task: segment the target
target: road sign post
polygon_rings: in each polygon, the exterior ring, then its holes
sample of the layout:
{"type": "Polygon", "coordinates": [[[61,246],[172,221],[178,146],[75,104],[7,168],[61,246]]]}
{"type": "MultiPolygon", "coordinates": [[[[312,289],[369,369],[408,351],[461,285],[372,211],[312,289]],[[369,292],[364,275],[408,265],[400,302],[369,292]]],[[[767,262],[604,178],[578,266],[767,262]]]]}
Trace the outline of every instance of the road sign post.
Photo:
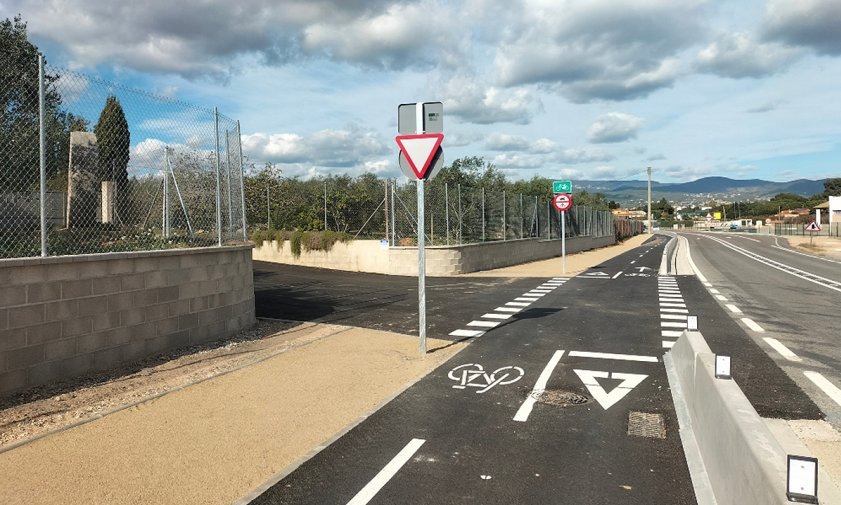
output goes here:
{"type": "Polygon", "coordinates": [[[395,139],[400,149],[400,168],[408,177],[417,179],[417,206],[418,288],[418,310],[420,350],[423,355],[427,353],[426,334],[425,261],[425,229],[424,184],[425,179],[434,177],[444,162],[440,145],[443,139],[443,107],[440,102],[403,104],[398,107],[398,131],[403,135],[398,135],[395,139]],[[408,131],[412,104],[414,108],[414,134],[402,134],[408,131]],[[424,133],[428,129],[435,133],[424,133]],[[403,163],[404,158],[408,169],[403,163]]]}
{"type": "Polygon", "coordinates": [[[818,222],[813,221],[804,227],[804,231],[809,231],[810,235],[810,245],[812,244],[813,238],[813,232],[817,231],[818,232],[822,231],[820,225],[816,223],[818,222]]]}
{"type": "MultiPolygon", "coordinates": [[[[564,193],[557,193],[553,199],[553,204],[557,210],[559,210],[561,214],[561,231],[562,253],[562,273],[566,275],[565,242],[565,212],[570,209],[572,205],[572,199],[571,195],[564,193]]],[[[560,181],[564,183],[569,181],[560,181]]],[[[571,187],[571,182],[568,186],[571,187]]]]}

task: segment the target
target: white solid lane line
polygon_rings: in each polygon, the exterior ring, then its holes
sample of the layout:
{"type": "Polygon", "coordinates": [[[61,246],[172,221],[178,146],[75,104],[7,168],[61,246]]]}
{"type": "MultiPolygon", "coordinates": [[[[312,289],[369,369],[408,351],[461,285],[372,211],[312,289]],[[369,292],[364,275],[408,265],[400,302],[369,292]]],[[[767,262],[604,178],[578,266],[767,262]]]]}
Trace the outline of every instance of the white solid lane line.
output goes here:
{"type": "Polygon", "coordinates": [[[566,351],[557,349],[538,378],[533,389],[516,413],[513,419],[515,421],[526,422],[533,408],[534,404],[544,392],[549,379],[557,364],[566,351]]]}
{"type": "Polygon", "coordinates": [[[480,336],[485,333],[484,331],[459,329],[449,333],[450,336],[463,337],[476,337],[480,336]]]}
{"type": "Polygon", "coordinates": [[[752,330],[756,332],[761,332],[759,333],[765,332],[764,328],[763,328],[758,324],[751,319],[749,318],[742,318],[741,321],[752,330]]]}
{"type": "Polygon", "coordinates": [[[577,351],[570,351],[568,356],[573,357],[578,357],[602,359],[647,362],[657,362],[659,361],[657,357],[650,356],[634,355],[621,354],[597,352],[577,351]]]}
{"type": "Polygon", "coordinates": [[[496,319],[508,319],[513,316],[511,315],[513,314],[501,314],[491,313],[487,313],[482,316],[483,318],[496,319]]]}
{"type": "Polygon", "coordinates": [[[496,321],[489,321],[475,320],[468,323],[467,322],[467,326],[479,327],[492,328],[498,326],[500,323],[496,321]]]}
{"type": "Polygon", "coordinates": [[[732,312],[737,314],[741,314],[743,312],[738,307],[732,304],[725,304],[726,307],[732,312]]]}
{"type": "Polygon", "coordinates": [[[769,337],[765,337],[764,340],[767,344],[776,350],[780,355],[789,360],[799,362],[803,360],[783,344],[777,340],[769,337]]]}
{"type": "Polygon", "coordinates": [[[349,501],[347,505],[366,505],[382,488],[409,460],[426,441],[422,439],[412,439],[378,474],[349,501]]]}
{"type": "Polygon", "coordinates": [[[828,396],[839,405],[841,405],[841,390],[834,385],[822,375],[820,373],[808,371],[804,371],[804,375],[814,383],[828,396]]]}

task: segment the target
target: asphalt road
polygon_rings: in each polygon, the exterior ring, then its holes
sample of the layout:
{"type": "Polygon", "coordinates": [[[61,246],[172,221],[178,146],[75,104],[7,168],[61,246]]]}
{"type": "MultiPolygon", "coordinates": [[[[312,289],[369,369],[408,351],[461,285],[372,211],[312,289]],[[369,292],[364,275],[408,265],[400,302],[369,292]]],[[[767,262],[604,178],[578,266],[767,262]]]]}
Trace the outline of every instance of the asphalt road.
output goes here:
{"type": "MultiPolygon", "coordinates": [[[[763,275],[746,255],[730,271],[732,250],[707,237],[690,236],[691,250],[699,269],[709,274],[708,285],[693,276],[657,277],[666,237],[660,234],[642,246],[573,278],[519,279],[428,278],[430,337],[460,339],[478,335],[466,349],[410,388],[258,497],[254,504],[391,503],[573,503],[577,504],[696,503],[683,452],[662,356],[685,325],[685,315],[698,315],[700,329],[714,351],[733,357],[733,376],[762,416],[816,420],[824,415],[802,388],[801,380],[786,371],[728,306],[738,302],[746,311],[753,308],[748,294],[738,294],[741,274],[751,284],[763,275]],[[712,288],[733,298],[718,300],[712,288]]],[[[258,316],[329,322],[417,334],[416,278],[358,274],[255,263],[255,285],[258,316]]],[[[772,298],[772,281],[756,288],[772,298]]],[[[806,332],[822,333],[805,323],[806,332]]]]}
{"type": "MultiPolygon", "coordinates": [[[[829,395],[836,394],[841,402],[841,392],[836,387],[841,384],[841,350],[838,345],[841,298],[841,262],[803,254],[782,246],[785,242],[772,236],[760,236],[743,233],[686,233],[694,262],[709,284],[710,297],[725,310],[726,315],[775,362],[807,396],[812,399],[836,428],[841,428],[841,406],[829,395]],[[821,389],[809,376],[815,378],[818,373],[832,385],[827,390],[821,389]]],[[[782,404],[768,412],[758,409],[761,414],[779,413],[784,417],[795,417],[798,409],[786,408],[785,401],[795,397],[792,392],[783,396],[782,404]]],[[[718,338],[715,333],[705,331],[701,330],[715,351],[726,352],[728,337],[718,338]]],[[[742,369],[738,362],[753,366],[745,358],[733,363],[735,370],[742,369]]],[[[822,414],[806,411],[802,417],[819,418],[822,414]]],[[[749,396],[756,406],[762,399],[749,396]]]]}

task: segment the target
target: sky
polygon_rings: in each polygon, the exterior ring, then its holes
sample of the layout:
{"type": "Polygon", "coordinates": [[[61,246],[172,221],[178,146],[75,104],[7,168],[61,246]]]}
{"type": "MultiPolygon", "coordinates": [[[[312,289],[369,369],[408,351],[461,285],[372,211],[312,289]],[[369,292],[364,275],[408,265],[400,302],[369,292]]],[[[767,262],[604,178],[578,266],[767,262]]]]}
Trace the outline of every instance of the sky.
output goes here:
{"type": "MultiPolygon", "coordinates": [[[[466,156],[480,156],[514,180],[538,177],[573,180],[644,179],[647,165],[652,167],[654,181],[685,182],[708,176],[781,181],[841,176],[841,0],[427,0],[394,2],[386,0],[146,0],[142,2],[63,0],[0,0],[0,19],[22,14],[31,39],[52,64],[206,107],[218,106],[222,113],[241,122],[243,151],[254,164],[275,163],[285,176],[359,175],[368,172],[384,177],[402,177],[397,164],[397,106],[402,103],[441,101],[444,106],[445,163],[466,156]]],[[[157,141],[132,135],[133,144],[157,141]]]]}

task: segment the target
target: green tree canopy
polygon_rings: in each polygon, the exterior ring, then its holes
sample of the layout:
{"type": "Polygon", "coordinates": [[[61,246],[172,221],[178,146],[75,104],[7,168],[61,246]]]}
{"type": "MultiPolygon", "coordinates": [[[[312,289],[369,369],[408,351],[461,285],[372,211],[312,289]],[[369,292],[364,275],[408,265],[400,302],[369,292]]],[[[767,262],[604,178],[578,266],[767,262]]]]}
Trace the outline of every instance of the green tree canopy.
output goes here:
{"type": "Polygon", "coordinates": [[[117,189],[117,198],[114,202],[118,209],[118,214],[128,212],[127,206],[129,201],[128,188],[128,173],[127,168],[130,156],[130,134],[127,121],[121,105],[116,96],[111,95],[107,99],[94,130],[97,137],[99,173],[102,180],[115,181],[117,189]]]}

